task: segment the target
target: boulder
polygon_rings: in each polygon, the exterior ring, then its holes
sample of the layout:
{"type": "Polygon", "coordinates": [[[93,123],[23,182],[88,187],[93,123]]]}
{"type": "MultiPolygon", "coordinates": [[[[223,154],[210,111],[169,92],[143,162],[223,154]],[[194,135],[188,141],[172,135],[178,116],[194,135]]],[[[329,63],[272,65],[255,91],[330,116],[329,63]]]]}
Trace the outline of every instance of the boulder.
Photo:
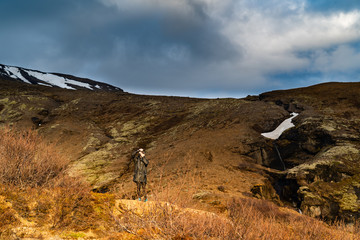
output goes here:
{"type": "Polygon", "coordinates": [[[323,151],[315,157],[312,162],[302,164],[287,171],[287,178],[296,180],[299,185],[298,193],[301,203],[300,208],[302,212],[310,216],[331,220],[342,219],[348,222],[353,222],[359,216],[360,202],[360,162],[359,151],[355,145],[348,144],[341,146],[335,146],[323,151]]]}

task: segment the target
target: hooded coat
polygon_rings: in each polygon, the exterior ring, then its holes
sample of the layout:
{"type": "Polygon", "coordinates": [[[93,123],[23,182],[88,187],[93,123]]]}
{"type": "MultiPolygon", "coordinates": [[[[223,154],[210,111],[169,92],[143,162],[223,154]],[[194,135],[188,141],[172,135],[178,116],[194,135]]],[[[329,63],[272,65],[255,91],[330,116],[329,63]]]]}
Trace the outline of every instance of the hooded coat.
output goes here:
{"type": "Polygon", "coordinates": [[[145,154],[141,154],[139,153],[141,152],[137,151],[132,154],[132,157],[134,161],[135,166],[134,173],[133,181],[137,183],[147,183],[147,168],[146,168],[149,163],[145,156],[145,154]]]}

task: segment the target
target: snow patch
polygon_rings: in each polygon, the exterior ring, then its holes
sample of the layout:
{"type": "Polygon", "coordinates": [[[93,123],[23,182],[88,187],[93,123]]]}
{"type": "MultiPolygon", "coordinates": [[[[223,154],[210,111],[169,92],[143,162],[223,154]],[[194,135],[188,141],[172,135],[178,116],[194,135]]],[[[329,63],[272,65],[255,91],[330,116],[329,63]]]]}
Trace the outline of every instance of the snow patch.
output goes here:
{"type": "Polygon", "coordinates": [[[36,84],[49,87],[53,87],[53,85],[47,83],[43,83],[39,82],[36,84]]]}
{"type": "Polygon", "coordinates": [[[23,77],[19,69],[15,67],[5,66],[4,70],[8,73],[9,76],[15,76],[16,78],[21,80],[25,82],[26,83],[31,84],[28,80],[23,77]]]}
{"type": "Polygon", "coordinates": [[[78,86],[90,89],[91,90],[93,90],[90,84],[76,81],[68,79],[65,78],[66,83],[67,83],[78,86]]]}
{"type": "Polygon", "coordinates": [[[77,86],[86,88],[92,90],[92,88],[90,84],[77,81],[68,79],[64,77],[59,76],[54,74],[47,73],[43,73],[34,71],[27,70],[26,72],[30,75],[51,85],[54,85],[59,87],[68,89],[75,90],[76,89],[68,85],[69,84],[77,86]]]}
{"type": "Polygon", "coordinates": [[[76,90],[66,84],[66,79],[63,77],[58,76],[53,74],[37,72],[28,70],[25,70],[29,75],[43,81],[48,83],[62,88],[76,90]]]}
{"type": "Polygon", "coordinates": [[[291,117],[283,121],[276,129],[271,132],[266,133],[262,133],[261,135],[267,138],[273,139],[274,140],[279,138],[284,131],[295,126],[292,122],[292,119],[299,115],[298,113],[291,113],[291,117]]]}
{"type": "Polygon", "coordinates": [[[97,84],[96,82],[90,81],[90,82],[73,79],[70,75],[70,78],[64,77],[59,74],[47,73],[39,71],[4,65],[0,64],[0,75],[8,77],[16,80],[20,80],[28,84],[36,84],[46,86],[54,87],[58,87],[66,89],[75,90],[79,87],[84,88],[91,90],[102,89],[106,90],[106,88],[110,90],[116,89],[117,90],[123,90],[105,84],[105,86],[97,84]]]}

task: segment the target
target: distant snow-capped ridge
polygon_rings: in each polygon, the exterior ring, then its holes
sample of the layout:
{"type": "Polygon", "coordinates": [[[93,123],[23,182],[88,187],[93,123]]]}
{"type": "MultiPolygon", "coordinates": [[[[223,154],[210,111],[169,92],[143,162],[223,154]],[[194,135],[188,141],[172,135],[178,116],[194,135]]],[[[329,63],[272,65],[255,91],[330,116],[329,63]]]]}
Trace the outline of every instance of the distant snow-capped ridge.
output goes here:
{"type": "Polygon", "coordinates": [[[0,64],[0,78],[10,80],[21,81],[28,84],[48,86],[49,87],[57,87],[74,90],[81,89],[97,90],[116,91],[123,91],[122,89],[115,87],[111,85],[99,82],[84,78],[81,78],[69,75],[57,73],[48,73],[35,70],[32,70],[19,67],[11,66],[0,64]]]}

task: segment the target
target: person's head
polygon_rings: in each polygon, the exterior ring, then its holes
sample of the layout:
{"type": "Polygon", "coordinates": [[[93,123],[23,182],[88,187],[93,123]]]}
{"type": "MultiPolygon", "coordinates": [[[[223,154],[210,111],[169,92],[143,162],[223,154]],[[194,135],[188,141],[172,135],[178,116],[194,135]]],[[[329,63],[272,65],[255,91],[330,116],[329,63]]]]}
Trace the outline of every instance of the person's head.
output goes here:
{"type": "Polygon", "coordinates": [[[142,158],[143,157],[145,156],[145,152],[144,149],[140,148],[138,151],[138,152],[142,158]]]}

